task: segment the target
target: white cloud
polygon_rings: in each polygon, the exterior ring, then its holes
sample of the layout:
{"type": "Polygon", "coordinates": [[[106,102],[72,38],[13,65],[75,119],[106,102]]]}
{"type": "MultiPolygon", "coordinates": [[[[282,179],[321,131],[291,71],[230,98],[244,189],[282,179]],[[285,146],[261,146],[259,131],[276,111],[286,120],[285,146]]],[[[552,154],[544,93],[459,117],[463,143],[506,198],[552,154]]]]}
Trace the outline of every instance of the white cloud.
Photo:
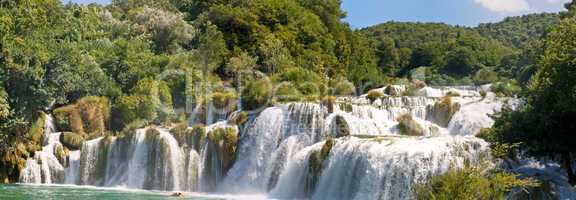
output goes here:
{"type": "Polygon", "coordinates": [[[506,13],[515,13],[530,10],[530,6],[527,0],[474,0],[475,2],[488,9],[495,12],[506,13]]]}

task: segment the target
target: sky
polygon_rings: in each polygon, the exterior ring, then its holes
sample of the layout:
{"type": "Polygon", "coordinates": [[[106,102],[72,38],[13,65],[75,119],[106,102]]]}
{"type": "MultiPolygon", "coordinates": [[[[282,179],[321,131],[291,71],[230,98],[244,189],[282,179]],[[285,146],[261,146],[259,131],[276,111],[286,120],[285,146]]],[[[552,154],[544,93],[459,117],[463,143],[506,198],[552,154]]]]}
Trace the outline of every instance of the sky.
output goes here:
{"type": "MultiPolygon", "coordinates": [[[[476,26],[481,23],[492,22],[497,22],[508,16],[516,16],[530,13],[551,12],[557,12],[563,9],[563,4],[571,0],[343,0],[342,8],[347,12],[347,16],[344,20],[352,25],[353,28],[361,28],[382,23],[389,21],[410,22],[442,22],[453,25],[476,26]]],[[[111,0],[72,0],[72,2],[81,3],[95,3],[107,4],[111,0]]],[[[70,0],[62,0],[67,3],[70,0]]]]}

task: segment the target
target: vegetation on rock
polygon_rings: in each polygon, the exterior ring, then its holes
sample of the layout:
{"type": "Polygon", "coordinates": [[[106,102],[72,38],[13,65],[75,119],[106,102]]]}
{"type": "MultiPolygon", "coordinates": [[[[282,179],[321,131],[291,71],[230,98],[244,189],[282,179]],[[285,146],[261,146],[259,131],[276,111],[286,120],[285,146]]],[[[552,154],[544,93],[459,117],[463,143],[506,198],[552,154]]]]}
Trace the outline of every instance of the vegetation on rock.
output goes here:
{"type": "Polygon", "coordinates": [[[414,188],[416,195],[416,199],[425,200],[431,199],[446,200],[451,199],[474,200],[482,200],[505,199],[507,193],[514,188],[525,188],[539,185],[538,183],[530,179],[519,179],[516,175],[503,172],[496,172],[486,171],[478,167],[472,167],[468,166],[461,169],[453,169],[441,175],[434,176],[428,181],[421,184],[417,184],[414,188]]]}
{"type": "Polygon", "coordinates": [[[424,130],[420,124],[416,121],[413,118],[410,114],[404,114],[397,118],[398,123],[399,121],[398,128],[399,130],[401,135],[414,136],[423,136],[424,134],[424,130]]]}

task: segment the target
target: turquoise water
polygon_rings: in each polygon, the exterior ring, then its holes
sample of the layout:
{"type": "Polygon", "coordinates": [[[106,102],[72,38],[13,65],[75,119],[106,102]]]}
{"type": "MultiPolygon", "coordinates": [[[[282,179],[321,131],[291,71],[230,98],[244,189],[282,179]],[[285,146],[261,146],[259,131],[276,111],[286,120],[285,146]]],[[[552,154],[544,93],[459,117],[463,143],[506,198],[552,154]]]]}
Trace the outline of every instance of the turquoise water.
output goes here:
{"type": "Polygon", "coordinates": [[[154,200],[175,199],[198,200],[221,200],[244,199],[266,199],[262,196],[228,196],[212,195],[192,193],[185,193],[185,197],[171,197],[171,192],[158,192],[139,190],[135,190],[111,188],[84,187],[78,186],[54,185],[4,185],[0,184],[0,200],[154,200]]]}

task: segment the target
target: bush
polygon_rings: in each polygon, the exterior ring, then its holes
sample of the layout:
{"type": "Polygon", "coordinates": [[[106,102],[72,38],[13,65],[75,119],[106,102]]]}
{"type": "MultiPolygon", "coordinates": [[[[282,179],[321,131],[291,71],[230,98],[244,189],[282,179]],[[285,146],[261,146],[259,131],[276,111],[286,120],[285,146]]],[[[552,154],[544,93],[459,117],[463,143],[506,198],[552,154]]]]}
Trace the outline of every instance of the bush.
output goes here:
{"type": "Polygon", "coordinates": [[[212,106],[213,104],[216,109],[229,109],[229,111],[232,111],[236,109],[236,99],[237,99],[235,94],[231,92],[216,92],[211,94],[212,106]]]}
{"type": "Polygon", "coordinates": [[[300,101],[302,98],[302,94],[293,84],[288,82],[284,82],[279,85],[276,89],[274,96],[278,102],[289,102],[300,101]]]}
{"type": "Polygon", "coordinates": [[[482,68],[476,72],[473,79],[476,85],[482,85],[495,82],[498,81],[498,74],[495,72],[491,70],[486,68],[482,68]]]}
{"type": "Polygon", "coordinates": [[[497,158],[502,158],[513,157],[520,144],[519,143],[511,144],[505,143],[501,143],[502,140],[498,134],[491,128],[482,128],[476,136],[490,143],[491,155],[497,158]]]}
{"type": "Polygon", "coordinates": [[[242,90],[241,97],[241,101],[243,110],[254,110],[265,107],[269,102],[271,87],[269,82],[265,80],[256,80],[258,81],[251,82],[242,90]]]}
{"type": "Polygon", "coordinates": [[[496,93],[499,96],[510,96],[508,97],[516,96],[521,90],[520,86],[518,84],[515,80],[507,80],[509,81],[504,81],[496,83],[494,83],[491,87],[492,92],[496,93]]]}
{"type": "Polygon", "coordinates": [[[424,134],[424,130],[421,125],[416,122],[410,114],[405,114],[398,117],[397,121],[399,122],[398,127],[401,135],[414,136],[423,136],[424,134]]]}
{"type": "Polygon", "coordinates": [[[336,96],[350,96],[354,94],[355,93],[355,89],[354,84],[346,80],[337,80],[336,82],[332,84],[331,90],[331,94],[329,95],[336,96]]]}
{"type": "Polygon", "coordinates": [[[435,199],[442,200],[449,200],[453,199],[466,200],[483,200],[504,199],[507,192],[516,187],[525,188],[539,185],[536,182],[530,179],[526,179],[522,180],[517,178],[516,175],[501,172],[485,173],[480,168],[474,167],[466,167],[462,169],[453,169],[442,175],[432,177],[428,182],[416,185],[414,188],[416,195],[416,199],[423,200],[435,199]]]}
{"type": "Polygon", "coordinates": [[[371,102],[369,103],[374,103],[377,99],[381,98],[385,95],[381,92],[376,90],[370,90],[367,95],[366,98],[371,102]]]}

